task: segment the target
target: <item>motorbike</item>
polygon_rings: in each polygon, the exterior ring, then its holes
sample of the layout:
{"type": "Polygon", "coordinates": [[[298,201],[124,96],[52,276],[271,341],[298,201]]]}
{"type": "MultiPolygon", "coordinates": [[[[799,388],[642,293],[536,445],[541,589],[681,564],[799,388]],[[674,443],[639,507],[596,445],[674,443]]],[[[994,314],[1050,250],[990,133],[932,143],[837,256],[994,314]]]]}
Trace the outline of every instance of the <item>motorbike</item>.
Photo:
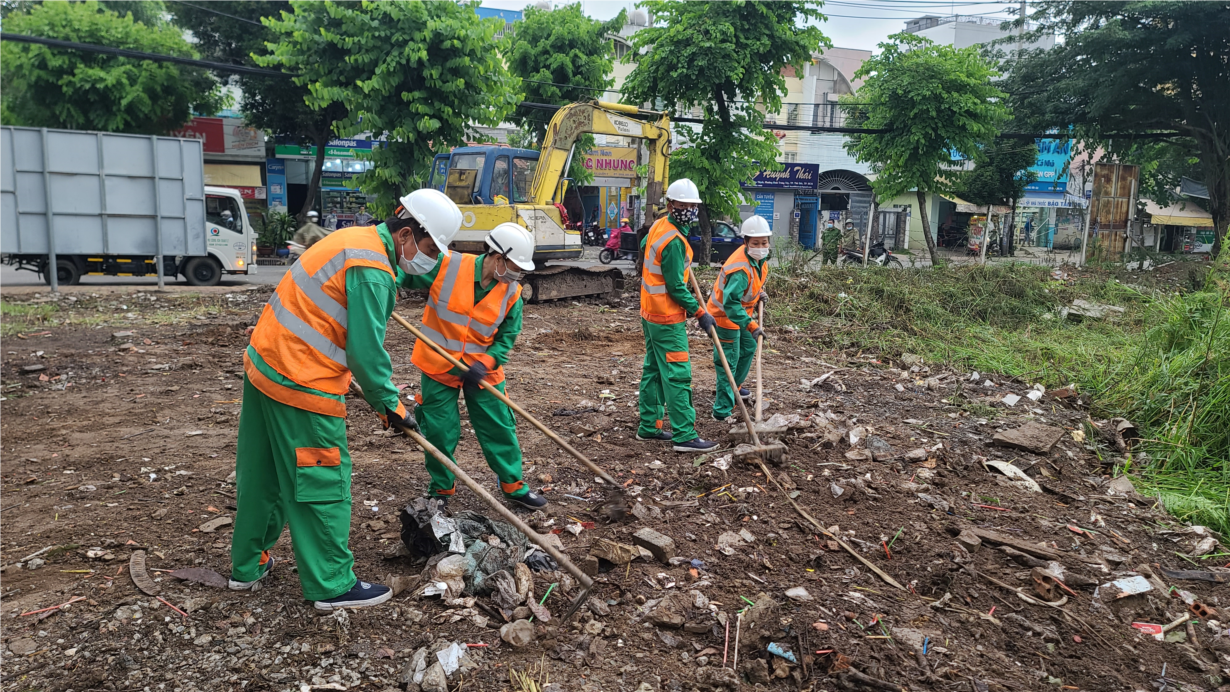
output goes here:
{"type": "Polygon", "coordinates": [[[292,261],[296,260],[306,251],[306,247],[292,241],[287,241],[286,246],[292,261]]]}
{"type": "MultiPolygon", "coordinates": [[[[883,240],[871,245],[868,251],[867,262],[868,266],[887,266],[891,264],[897,268],[903,268],[901,261],[886,249],[883,240]]],[[[860,251],[843,249],[839,258],[839,264],[844,265],[851,264],[861,266],[863,262],[863,256],[860,251]]]]}
{"type": "Polygon", "coordinates": [[[605,231],[596,224],[593,224],[583,229],[582,234],[582,241],[583,245],[594,246],[601,246],[606,242],[605,231]]]}
{"type": "Polygon", "coordinates": [[[636,251],[631,251],[620,249],[603,248],[600,252],[598,258],[602,264],[609,264],[615,260],[623,260],[635,262],[638,254],[636,251]]]}

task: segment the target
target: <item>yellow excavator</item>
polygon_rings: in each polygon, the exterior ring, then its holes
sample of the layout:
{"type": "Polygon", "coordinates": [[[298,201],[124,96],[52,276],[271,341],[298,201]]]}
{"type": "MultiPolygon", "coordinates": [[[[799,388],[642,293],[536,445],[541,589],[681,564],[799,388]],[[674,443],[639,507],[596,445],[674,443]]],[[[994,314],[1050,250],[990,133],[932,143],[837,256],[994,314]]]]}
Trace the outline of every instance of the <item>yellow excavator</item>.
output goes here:
{"type": "Polygon", "coordinates": [[[523,278],[523,297],[529,302],[588,296],[618,297],[623,285],[622,271],[612,267],[579,267],[547,263],[579,259],[583,252],[580,229],[567,228],[562,203],[571,180],[564,176],[575,153],[577,138],[586,133],[644,139],[648,150],[645,215],[651,219],[657,215],[668,176],[670,124],[668,115],[615,103],[595,101],[569,104],[558,109],[547,127],[541,151],[493,145],[461,147],[435,157],[428,185],[446,193],[461,208],[464,223],[452,247],[463,252],[484,253],[486,233],[502,222],[516,222],[532,232],[536,242],[533,260],[538,268],[523,278]]]}

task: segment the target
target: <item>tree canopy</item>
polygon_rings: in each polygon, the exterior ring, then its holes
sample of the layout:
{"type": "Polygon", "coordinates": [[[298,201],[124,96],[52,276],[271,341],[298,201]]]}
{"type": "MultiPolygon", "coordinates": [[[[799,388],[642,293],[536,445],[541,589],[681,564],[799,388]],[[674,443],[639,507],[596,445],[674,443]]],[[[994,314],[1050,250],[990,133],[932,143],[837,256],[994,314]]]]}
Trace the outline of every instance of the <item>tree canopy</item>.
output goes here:
{"type": "Polygon", "coordinates": [[[824,20],[816,2],[689,2],[681,0],[648,0],[639,4],[650,12],[656,24],[633,35],[633,49],[624,59],[637,64],[622,86],[624,102],[684,111],[700,106],[703,123],[699,128],[676,126],[683,145],[672,152],[671,179],[690,178],[697,184],[711,214],[736,218],[745,199],[741,186],[763,169],[779,170],[777,139],[764,128],[765,113],[779,113],[787,89],[783,70],[791,66],[800,73],[816,51],[831,45],[818,28],[807,22],[824,20]]]}
{"type": "MultiPolygon", "coordinates": [[[[7,41],[0,45],[2,76],[1,111],[5,124],[161,135],[182,127],[197,112],[212,113],[223,106],[225,99],[216,80],[206,71],[179,65],[7,41]]],[[[130,11],[120,17],[107,6],[90,0],[86,2],[47,2],[12,12],[4,18],[4,32],[21,34],[185,57],[197,56],[178,28],[164,24],[148,25],[135,20],[130,11]]]]}
{"type": "Polygon", "coordinates": [[[1230,76],[1230,6],[1225,2],[1068,1],[1042,3],[1030,18],[1038,23],[1032,35],[1055,33],[1063,38],[1053,49],[1027,52],[1007,65],[1011,75],[1006,84],[1016,115],[1036,127],[1075,128],[1076,136],[1093,148],[1107,143],[1109,134],[1176,132],[1177,136],[1166,139],[1179,148],[1176,155],[1196,157],[1202,178],[1209,191],[1209,211],[1218,230],[1213,250],[1217,257],[1230,221],[1230,76]]]}
{"type": "MultiPolygon", "coordinates": [[[[525,101],[558,105],[598,98],[603,90],[615,84],[611,74],[614,60],[609,34],[617,33],[624,23],[626,12],[622,11],[611,20],[604,22],[591,19],[584,15],[579,3],[546,10],[531,6],[526,8],[523,19],[516,24],[507,59],[509,71],[522,80],[525,101]]],[[[536,142],[541,142],[551,115],[548,111],[518,105],[511,119],[522,128],[532,133],[536,142]]]]}
{"type": "Polygon", "coordinates": [[[858,161],[869,164],[877,176],[873,183],[877,199],[884,202],[914,189],[917,193],[921,221],[933,265],[941,265],[929,227],[925,193],[954,192],[959,177],[953,169],[954,154],[967,159],[976,159],[984,145],[990,144],[1010,114],[1002,99],[1007,96],[990,81],[999,74],[976,47],[958,49],[904,32],[889,37],[890,41],[879,45],[881,52],[864,62],[855,76],[865,81],[856,94],[842,99],[849,127],[879,130],[883,133],[850,135],[845,147],[858,161]]]}
{"type": "Polygon", "coordinates": [[[415,187],[429,170],[434,153],[466,142],[474,125],[496,126],[510,115],[520,96],[518,80],[506,70],[501,53],[508,43],[494,38],[503,23],[500,19],[480,20],[472,5],[447,2],[316,2],[293,0],[293,13],[278,20],[264,20],[278,35],[271,57],[258,59],[258,63],[296,73],[295,82],[308,88],[307,104],[319,110],[340,102],[348,111],[335,125],[336,135],[347,137],[370,131],[375,139],[384,138],[384,145],[372,149],[373,168],[356,179],[361,190],[378,198],[372,206],[375,213],[390,213],[399,197],[415,187]]]}
{"type": "MultiPolygon", "coordinates": [[[[289,78],[254,75],[228,76],[244,92],[239,107],[248,125],[279,137],[289,139],[298,144],[316,146],[317,155],[306,198],[299,212],[300,218],[314,206],[319,191],[326,144],[332,137],[333,123],[346,115],[346,108],[341,102],[334,102],[318,109],[308,105],[309,89],[289,78]]],[[[203,55],[214,61],[237,65],[258,66],[257,56],[269,56],[267,44],[277,42],[278,34],[272,29],[259,24],[263,18],[281,20],[283,12],[292,13],[291,3],[285,0],[262,0],[258,1],[216,1],[207,6],[174,2],[170,7],[178,25],[192,32],[203,55]]]]}

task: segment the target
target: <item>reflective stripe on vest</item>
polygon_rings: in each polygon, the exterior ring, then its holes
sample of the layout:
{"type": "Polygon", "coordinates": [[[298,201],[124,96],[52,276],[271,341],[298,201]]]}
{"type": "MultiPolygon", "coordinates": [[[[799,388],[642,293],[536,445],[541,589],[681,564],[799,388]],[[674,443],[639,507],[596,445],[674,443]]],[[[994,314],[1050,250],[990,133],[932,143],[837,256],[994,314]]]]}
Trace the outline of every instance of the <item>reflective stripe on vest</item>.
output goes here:
{"type": "Polygon", "coordinates": [[[738,325],[729,319],[724,308],[727,281],[730,276],[741,272],[748,276],[748,288],[740,298],[741,303],[746,311],[750,311],[754,306],[768,273],[768,264],[762,265],[759,275],[747,257],[745,247],[741,246],[732,253],[719,273],[707,303],[706,308],[720,327],[727,329],[739,329],[738,325]]]}
{"type": "Polygon", "coordinates": [[[693,253],[687,239],[667,218],[663,217],[654,223],[647,237],[641,284],[641,316],[648,321],[666,324],[683,322],[686,318],[683,308],[668,295],[661,265],[661,254],[666,245],[677,238],[683,242],[687,259],[683,279],[688,280],[693,253]]]}
{"type": "Polygon", "coordinates": [[[268,366],[298,385],[334,394],[345,394],[350,377],[345,348],[348,323],[345,286],[345,271],[352,267],[374,267],[396,276],[376,227],[349,227],[331,234],[308,249],[283,277],[266,305],[250,342],[268,366]]]}
{"type": "MultiPolygon", "coordinates": [[[[423,317],[423,334],[460,360],[466,361],[465,356],[478,356],[486,353],[510,307],[518,298],[522,289],[518,283],[498,284],[479,302],[474,300],[477,277],[477,256],[453,252],[443,258],[435,281],[430,289],[423,317]]],[[[450,363],[425,344],[416,343],[410,360],[428,375],[445,377],[452,367],[450,363]]],[[[495,368],[488,381],[496,385],[503,380],[502,368],[495,368]]]]}

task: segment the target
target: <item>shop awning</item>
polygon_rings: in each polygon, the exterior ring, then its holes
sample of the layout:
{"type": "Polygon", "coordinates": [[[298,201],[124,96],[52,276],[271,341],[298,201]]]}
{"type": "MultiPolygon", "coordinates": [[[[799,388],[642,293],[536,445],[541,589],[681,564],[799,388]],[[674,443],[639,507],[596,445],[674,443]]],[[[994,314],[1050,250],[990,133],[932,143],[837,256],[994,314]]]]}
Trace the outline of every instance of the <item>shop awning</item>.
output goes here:
{"type": "Polygon", "coordinates": [[[225,164],[213,164],[205,163],[204,168],[205,184],[228,187],[258,187],[262,186],[260,165],[225,164]]]}
{"type": "Polygon", "coordinates": [[[1168,225],[1184,227],[1213,228],[1213,221],[1211,215],[1191,202],[1178,202],[1165,208],[1160,207],[1150,200],[1146,200],[1146,212],[1152,216],[1152,223],[1156,225],[1168,225]]]}

